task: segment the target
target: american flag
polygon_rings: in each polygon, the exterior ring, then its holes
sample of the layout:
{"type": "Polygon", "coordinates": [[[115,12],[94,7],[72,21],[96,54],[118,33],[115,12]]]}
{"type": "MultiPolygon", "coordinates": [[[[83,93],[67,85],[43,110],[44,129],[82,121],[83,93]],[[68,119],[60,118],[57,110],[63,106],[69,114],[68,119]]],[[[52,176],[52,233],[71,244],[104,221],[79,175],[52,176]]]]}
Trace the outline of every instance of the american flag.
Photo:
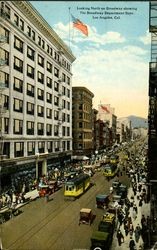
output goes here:
{"type": "Polygon", "coordinates": [[[74,27],[81,31],[84,35],[88,36],[88,27],[78,19],[76,18],[71,14],[71,16],[73,23],[73,27],[74,27]]]}

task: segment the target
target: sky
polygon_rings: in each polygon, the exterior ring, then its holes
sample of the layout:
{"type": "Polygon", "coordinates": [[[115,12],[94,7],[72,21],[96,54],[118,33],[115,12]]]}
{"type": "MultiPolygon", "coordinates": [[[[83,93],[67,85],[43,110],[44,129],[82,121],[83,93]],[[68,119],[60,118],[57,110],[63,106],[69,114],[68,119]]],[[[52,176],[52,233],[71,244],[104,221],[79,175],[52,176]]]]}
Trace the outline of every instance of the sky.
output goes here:
{"type": "Polygon", "coordinates": [[[119,118],[134,115],[147,118],[148,114],[148,96],[149,74],[150,51],[151,43],[149,28],[149,2],[145,2],[141,1],[137,2],[131,1],[129,2],[121,1],[45,1],[29,1],[42,16],[52,28],[70,48],[76,59],[72,66],[72,71],[73,75],[72,82],[72,86],[85,86],[94,94],[93,103],[93,108],[97,109],[99,104],[110,104],[115,110],[115,115],[119,118]],[[73,26],[71,18],[71,14],[83,22],[88,28],[88,37],[73,26]]]}

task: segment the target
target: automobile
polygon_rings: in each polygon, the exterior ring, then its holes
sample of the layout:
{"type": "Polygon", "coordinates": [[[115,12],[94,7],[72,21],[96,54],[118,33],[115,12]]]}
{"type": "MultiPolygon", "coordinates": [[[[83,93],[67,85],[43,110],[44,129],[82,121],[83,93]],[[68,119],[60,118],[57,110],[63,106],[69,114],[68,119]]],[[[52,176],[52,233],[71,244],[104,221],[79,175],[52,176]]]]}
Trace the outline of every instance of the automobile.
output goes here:
{"type": "Polygon", "coordinates": [[[96,197],[96,206],[97,208],[101,208],[106,209],[104,208],[108,207],[109,201],[109,195],[101,194],[97,194],[96,197]]]}
{"type": "Polygon", "coordinates": [[[116,214],[112,213],[107,212],[103,215],[102,220],[102,221],[107,222],[108,222],[114,225],[116,216],[114,215],[116,214]]]}
{"type": "Polygon", "coordinates": [[[111,245],[111,241],[110,238],[111,240],[109,233],[107,232],[95,231],[92,233],[91,240],[91,248],[89,249],[94,250],[109,250],[111,245]]]}
{"type": "Polygon", "coordinates": [[[92,210],[89,208],[82,208],[80,211],[79,225],[82,224],[86,224],[91,225],[93,218],[92,210]]]}
{"type": "Polygon", "coordinates": [[[115,189],[117,189],[121,184],[119,180],[117,181],[113,181],[112,183],[112,187],[115,189]]]}
{"type": "Polygon", "coordinates": [[[101,220],[98,226],[98,231],[107,232],[109,232],[112,237],[113,235],[115,225],[115,223],[111,223],[107,221],[101,220]]]}
{"type": "Polygon", "coordinates": [[[125,199],[127,196],[127,186],[122,184],[118,187],[118,188],[116,192],[117,195],[121,196],[121,199],[125,199]]]}

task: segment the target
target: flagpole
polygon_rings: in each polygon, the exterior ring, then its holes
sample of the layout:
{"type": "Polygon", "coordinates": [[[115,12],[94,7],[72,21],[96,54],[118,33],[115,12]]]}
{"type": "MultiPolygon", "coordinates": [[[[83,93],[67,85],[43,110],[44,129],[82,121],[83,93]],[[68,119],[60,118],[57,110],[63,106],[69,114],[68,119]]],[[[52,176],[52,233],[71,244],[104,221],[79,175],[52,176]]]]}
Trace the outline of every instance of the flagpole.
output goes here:
{"type": "Polygon", "coordinates": [[[71,47],[71,43],[70,39],[71,41],[71,37],[70,30],[71,32],[70,27],[70,23],[71,19],[70,18],[70,6],[69,8],[69,48],[71,47]]]}

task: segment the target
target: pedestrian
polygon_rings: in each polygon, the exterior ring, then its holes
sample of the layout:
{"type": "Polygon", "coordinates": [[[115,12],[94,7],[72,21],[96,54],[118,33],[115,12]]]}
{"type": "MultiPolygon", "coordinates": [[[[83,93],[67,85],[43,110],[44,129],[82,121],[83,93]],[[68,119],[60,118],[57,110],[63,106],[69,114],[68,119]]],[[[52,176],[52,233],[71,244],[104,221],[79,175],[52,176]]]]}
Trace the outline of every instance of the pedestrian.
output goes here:
{"type": "Polygon", "coordinates": [[[143,203],[141,195],[139,198],[139,207],[142,207],[143,203]]]}
{"type": "Polygon", "coordinates": [[[137,244],[139,241],[139,239],[141,235],[141,228],[139,224],[138,224],[135,229],[134,234],[135,232],[135,240],[137,244]]]}
{"type": "Polygon", "coordinates": [[[124,241],[124,237],[120,229],[118,229],[117,236],[119,246],[121,246],[121,243],[125,242],[124,241]],[[123,241],[122,242],[122,240],[123,240],[123,241]]]}
{"type": "Polygon", "coordinates": [[[134,239],[133,241],[132,237],[130,237],[129,248],[131,250],[135,250],[136,249],[136,245],[134,239]]]}
{"type": "Polygon", "coordinates": [[[129,228],[130,236],[132,236],[134,231],[134,228],[132,223],[131,223],[129,228]]]}
{"type": "Polygon", "coordinates": [[[138,211],[136,204],[134,202],[133,209],[136,213],[137,215],[138,211]]]}
{"type": "Polygon", "coordinates": [[[49,193],[46,193],[45,196],[45,201],[48,202],[49,200],[49,193]]]}
{"type": "Polygon", "coordinates": [[[146,219],[144,215],[145,214],[142,214],[141,223],[142,227],[144,224],[145,222],[146,224],[146,219]]]}
{"type": "Polygon", "coordinates": [[[125,235],[127,236],[129,232],[128,224],[126,220],[124,223],[124,227],[125,235]]]}

